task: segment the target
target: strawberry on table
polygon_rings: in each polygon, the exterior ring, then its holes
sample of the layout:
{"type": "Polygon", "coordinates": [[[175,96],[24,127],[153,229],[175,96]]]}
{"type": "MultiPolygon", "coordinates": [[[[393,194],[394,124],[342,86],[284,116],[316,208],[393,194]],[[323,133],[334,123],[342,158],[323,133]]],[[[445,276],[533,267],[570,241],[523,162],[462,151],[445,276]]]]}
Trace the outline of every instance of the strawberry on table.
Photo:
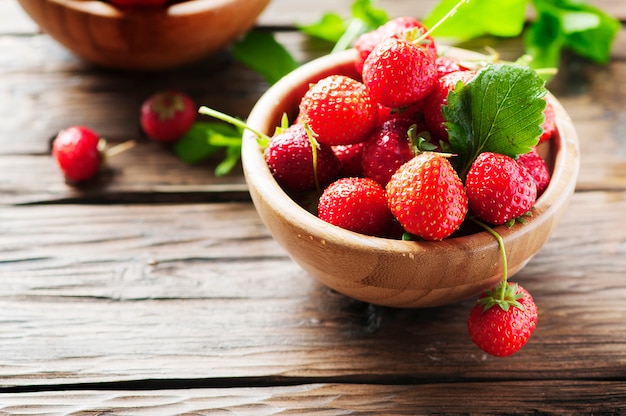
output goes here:
{"type": "Polygon", "coordinates": [[[316,150],[316,164],[314,168],[312,140],[304,125],[294,124],[271,138],[265,152],[265,159],[271,172],[278,183],[288,191],[304,191],[325,185],[335,179],[340,169],[340,162],[329,145],[317,143],[316,150]]]}
{"type": "Polygon", "coordinates": [[[537,307],[530,293],[520,285],[505,281],[495,288],[483,294],[471,311],[467,323],[470,337],[475,344],[485,352],[498,357],[504,357],[513,354],[525,345],[536,328],[538,317],[537,307]]]}
{"type": "Polygon", "coordinates": [[[492,152],[483,152],[478,156],[469,169],[465,181],[470,210],[480,219],[492,224],[503,224],[520,217],[531,210],[537,195],[537,188],[534,180],[527,168],[518,163],[508,156],[492,152]]]}
{"type": "Polygon", "coordinates": [[[174,90],[164,90],[156,93],[147,98],[142,104],[140,112],[140,123],[143,130],[149,138],[156,141],[163,142],[173,142],[179,140],[192,126],[196,119],[197,111],[196,107],[192,99],[186,94],[182,92],[174,90]]]}
{"type": "Polygon", "coordinates": [[[331,75],[315,83],[303,96],[299,105],[298,123],[308,124],[315,134],[318,142],[329,145],[343,145],[357,143],[364,140],[367,134],[376,126],[378,118],[378,106],[362,83],[344,75],[331,75]]]}
{"type": "Polygon", "coordinates": [[[447,158],[441,154],[432,152],[424,152],[419,154],[399,168],[389,181],[386,187],[388,202],[391,212],[407,232],[418,236],[426,240],[441,240],[449,236],[457,230],[464,220],[468,210],[467,196],[463,184],[447,158]]]}
{"type": "Polygon", "coordinates": [[[378,236],[385,236],[390,228],[392,217],[387,205],[387,200],[384,188],[373,179],[349,177],[339,179],[328,186],[320,197],[318,207],[318,217],[327,222],[349,230],[367,235],[378,236]]]}
{"type": "Polygon", "coordinates": [[[84,126],[73,126],[59,132],[53,141],[52,148],[52,154],[62,172],[67,180],[71,182],[80,182],[91,178],[97,174],[101,164],[101,150],[99,147],[101,140],[99,136],[92,130],[84,126]]]}

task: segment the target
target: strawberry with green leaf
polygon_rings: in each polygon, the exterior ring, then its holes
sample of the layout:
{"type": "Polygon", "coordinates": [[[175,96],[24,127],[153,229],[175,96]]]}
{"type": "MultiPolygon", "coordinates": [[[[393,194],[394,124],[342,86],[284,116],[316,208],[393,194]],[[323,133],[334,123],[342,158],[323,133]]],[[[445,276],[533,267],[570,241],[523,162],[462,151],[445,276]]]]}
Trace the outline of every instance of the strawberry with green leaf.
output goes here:
{"type": "Polygon", "coordinates": [[[495,237],[497,241],[502,260],[502,277],[498,285],[482,294],[471,311],[467,321],[467,327],[471,340],[486,353],[499,357],[509,356],[522,348],[528,341],[536,327],[538,318],[538,310],[533,298],[528,291],[519,285],[508,281],[508,261],[503,239],[495,230],[479,220],[471,219],[495,237]]]}
{"type": "Polygon", "coordinates": [[[442,109],[448,134],[451,151],[456,154],[455,164],[461,178],[464,179],[474,160],[483,152],[499,153],[514,158],[521,154],[528,153],[537,143],[542,132],[543,114],[546,104],[544,97],[547,93],[544,82],[534,70],[522,66],[506,64],[492,64],[485,67],[468,84],[458,83],[448,96],[447,103],[442,109]]]}
{"type": "Polygon", "coordinates": [[[481,296],[472,310],[468,319],[468,330],[472,341],[484,351],[498,357],[508,356],[516,352],[525,345],[536,328],[538,315],[537,307],[530,293],[520,285],[508,282],[499,285],[481,296]]]}

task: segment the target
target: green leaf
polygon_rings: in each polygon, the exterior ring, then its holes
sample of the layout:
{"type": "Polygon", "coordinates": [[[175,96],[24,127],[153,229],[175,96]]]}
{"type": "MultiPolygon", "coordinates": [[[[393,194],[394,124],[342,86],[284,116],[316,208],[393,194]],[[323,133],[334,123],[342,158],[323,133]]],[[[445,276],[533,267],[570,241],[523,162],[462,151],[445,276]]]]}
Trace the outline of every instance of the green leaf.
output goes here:
{"type": "Polygon", "coordinates": [[[558,68],[560,63],[561,52],[565,42],[565,38],[563,34],[560,30],[560,24],[557,18],[553,15],[544,13],[539,15],[537,19],[527,30],[524,35],[524,40],[526,53],[532,57],[530,64],[532,68],[558,68]]]}
{"type": "Polygon", "coordinates": [[[306,25],[299,25],[297,26],[300,31],[310,36],[334,43],[338,41],[346,30],[347,28],[347,23],[342,17],[335,13],[325,13],[318,22],[306,25]]]}
{"type": "MultiPolygon", "coordinates": [[[[522,33],[525,21],[525,13],[528,0],[472,0],[461,6],[457,12],[443,23],[431,35],[436,38],[450,38],[463,41],[486,35],[491,35],[505,37],[515,37],[522,33]]],[[[441,0],[430,12],[423,21],[427,28],[432,27],[449,11],[457,4],[459,0],[441,0]]]]}
{"type": "Polygon", "coordinates": [[[191,164],[197,163],[205,159],[215,153],[220,147],[209,144],[208,137],[217,123],[210,123],[199,121],[194,123],[189,131],[179,140],[174,144],[173,149],[177,156],[186,163],[191,164]]]}
{"type": "Polygon", "coordinates": [[[239,62],[262,75],[270,85],[275,83],[285,75],[298,67],[298,63],[282,44],[276,41],[272,33],[254,30],[249,32],[239,41],[234,44],[232,51],[233,55],[239,62]]]}
{"type": "Polygon", "coordinates": [[[493,64],[486,67],[471,81],[465,85],[461,81],[448,96],[448,104],[442,108],[448,129],[450,145],[457,155],[457,167],[463,179],[473,160],[482,152],[494,152],[504,154],[514,158],[518,155],[529,152],[537,143],[542,132],[543,114],[546,103],[543,98],[547,92],[544,86],[544,81],[530,68],[515,65],[493,64]]]}
{"type": "Polygon", "coordinates": [[[239,160],[241,155],[241,145],[236,146],[232,146],[227,148],[226,155],[224,159],[217,165],[214,172],[216,176],[223,176],[231,172],[239,160]]]}
{"type": "Polygon", "coordinates": [[[584,2],[569,0],[534,0],[533,3],[537,13],[537,19],[529,28],[525,37],[525,43],[527,51],[534,56],[532,66],[536,68],[550,66],[554,67],[558,66],[562,49],[567,48],[579,55],[600,64],[606,64],[610,58],[611,50],[614,39],[621,28],[621,23],[601,10],[584,2]]]}
{"type": "Polygon", "coordinates": [[[313,24],[307,25],[298,25],[299,30],[310,36],[335,43],[333,52],[348,49],[358,37],[365,32],[375,29],[389,20],[388,14],[382,9],[374,7],[374,0],[356,0],[352,3],[351,10],[351,17],[348,19],[344,19],[336,13],[327,13],[322,16],[321,20],[313,24]]]}
{"type": "Polygon", "coordinates": [[[384,9],[375,7],[373,0],[355,0],[352,5],[351,10],[353,19],[358,19],[365,23],[367,30],[373,30],[389,21],[389,16],[384,9]]]}

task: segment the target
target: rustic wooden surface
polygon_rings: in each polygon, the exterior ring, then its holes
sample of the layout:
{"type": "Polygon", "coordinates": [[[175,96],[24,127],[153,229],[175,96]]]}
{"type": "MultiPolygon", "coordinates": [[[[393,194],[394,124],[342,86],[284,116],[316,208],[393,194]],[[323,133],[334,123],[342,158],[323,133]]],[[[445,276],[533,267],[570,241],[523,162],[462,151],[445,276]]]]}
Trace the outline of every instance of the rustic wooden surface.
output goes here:
{"type": "MultiPolygon", "coordinates": [[[[212,176],[214,161],[195,166],[184,165],[166,148],[141,138],[137,123],[138,104],[152,91],[171,86],[187,90],[198,102],[244,118],[267,86],[259,76],[235,63],[226,51],[189,67],[162,73],[138,74],[102,69],[79,60],[38,30],[13,0],[0,0],[0,343],[0,414],[325,414],[501,414],[505,413],[626,414],[626,227],[626,29],[618,35],[611,63],[600,67],[570,56],[550,88],[571,115],[581,139],[582,163],[576,191],[567,214],[544,249],[516,276],[534,296],[540,310],[539,325],[528,346],[507,360],[488,357],[471,344],[464,323],[473,302],[425,310],[401,310],[377,307],[350,300],[321,286],[298,268],[272,239],[251,206],[240,170],[222,179],[212,176]],[[115,158],[102,179],[80,191],[65,184],[49,154],[49,142],[57,130],[72,124],[88,124],[114,143],[134,138],[140,142],[136,149],[115,158]]],[[[302,62],[324,53],[324,45],[304,41],[292,25],[317,19],[326,9],[348,14],[350,0],[316,1],[273,0],[258,24],[272,29],[302,62]]],[[[434,2],[380,0],[390,14],[423,16],[434,2]]],[[[626,9],[620,0],[593,1],[625,22],[626,9]]],[[[497,42],[504,55],[520,53],[519,39],[497,42]]]]}

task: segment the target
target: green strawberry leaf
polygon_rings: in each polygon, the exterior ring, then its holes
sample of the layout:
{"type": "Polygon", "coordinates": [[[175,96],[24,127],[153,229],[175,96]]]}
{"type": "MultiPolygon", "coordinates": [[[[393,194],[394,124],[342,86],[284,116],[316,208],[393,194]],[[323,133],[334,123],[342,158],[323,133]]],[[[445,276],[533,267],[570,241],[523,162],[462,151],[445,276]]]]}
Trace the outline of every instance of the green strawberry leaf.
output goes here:
{"type": "Polygon", "coordinates": [[[329,13],[324,14],[319,21],[312,24],[302,25],[297,25],[297,28],[302,32],[310,36],[334,43],[338,41],[345,32],[347,28],[347,23],[342,17],[335,13],[329,13]]]}
{"type": "Polygon", "coordinates": [[[465,85],[461,81],[448,96],[448,104],[442,108],[449,135],[449,141],[453,152],[457,154],[456,161],[459,174],[463,179],[474,159],[482,152],[496,152],[512,157],[529,152],[538,142],[539,137],[542,133],[543,113],[546,103],[543,98],[547,92],[543,81],[536,72],[526,67],[504,64],[491,64],[480,71],[476,77],[465,85]]]}
{"type": "Polygon", "coordinates": [[[527,52],[534,57],[532,64],[534,68],[545,67],[558,67],[560,59],[561,50],[567,48],[579,55],[600,64],[606,64],[610,58],[611,48],[614,39],[621,28],[621,22],[597,8],[583,2],[568,0],[533,0],[537,15],[537,19],[530,26],[525,34],[524,40],[527,52]]]}
{"type": "Polygon", "coordinates": [[[272,33],[255,30],[249,32],[240,40],[233,45],[232,52],[234,58],[244,65],[262,75],[270,85],[274,84],[285,75],[298,67],[299,64],[283,45],[276,41],[272,33]]]}
{"type": "Polygon", "coordinates": [[[206,159],[221,150],[226,150],[226,158],[216,167],[214,172],[216,176],[221,176],[229,173],[236,164],[240,156],[242,130],[229,124],[212,122],[198,121],[192,125],[190,130],[179,140],[173,146],[174,153],[184,162],[190,164],[196,164],[206,159]]]}
{"type": "Polygon", "coordinates": [[[389,20],[388,14],[382,9],[374,7],[374,0],[356,0],[352,2],[351,11],[351,17],[348,19],[344,19],[336,13],[327,13],[323,15],[320,21],[309,25],[299,25],[297,26],[300,31],[312,37],[335,43],[333,51],[344,50],[351,46],[355,39],[364,32],[375,29],[389,20]]]}
{"type": "MultiPolygon", "coordinates": [[[[451,38],[463,41],[486,35],[509,37],[519,36],[524,27],[528,0],[471,0],[460,8],[434,31],[433,36],[440,38],[451,38]]],[[[460,0],[441,0],[431,11],[422,22],[429,28],[432,27],[450,10],[457,4],[460,0]]]]}

